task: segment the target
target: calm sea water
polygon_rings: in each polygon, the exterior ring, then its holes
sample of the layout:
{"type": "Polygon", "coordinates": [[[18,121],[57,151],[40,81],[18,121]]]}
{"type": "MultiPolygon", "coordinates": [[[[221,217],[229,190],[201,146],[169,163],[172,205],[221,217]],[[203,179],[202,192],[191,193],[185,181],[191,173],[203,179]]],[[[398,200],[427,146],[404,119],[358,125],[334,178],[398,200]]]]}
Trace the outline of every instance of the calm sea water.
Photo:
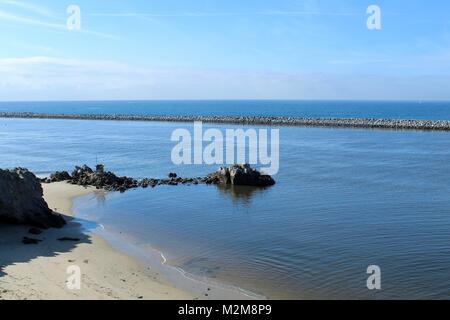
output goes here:
{"type": "MultiPolygon", "coordinates": [[[[103,224],[106,229],[124,233],[134,245],[144,247],[150,245],[163,251],[171,263],[193,274],[216,279],[276,298],[450,298],[450,147],[450,134],[430,132],[307,128],[284,128],[280,128],[280,171],[275,177],[277,183],[274,187],[262,190],[221,188],[214,186],[163,186],[152,189],[130,191],[124,194],[110,193],[105,198],[88,196],[77,201],[75,208],[81,218],[103,224]],[[382,290],[377,293],[366,289],[367,267],[374,264],[382,269],[382,290]]],[[[96,157],[110,169],[120,174],[138,177],[161,177],[174,170],[184,176],[199,176],[215,170],[215,166],[176,166],[171,163],[170,152],[173,146],[169,136],[175,128],[191,128],[190,124],[162,123],[54,120],[0,120],[0,167],[24,166],[40,174],[62,169],[69,170],[76,164],[94,165],[96,157]]],[[[237,127],[221,125],[220,129],[237,127]]]]}
{"type": "Polygon", "coordinates": [[[96,114],[122,114],[145,115],[194,115],[269,116],[279,116],[332,118],[380,118],[403,119],[433,119],[450,120],[450,102],[405,102],[380,101],[376,102],[364,101],[269,101],[247,100],[245,101],[146,101],[74,102],[0,102],[0,112],[34,112],[79,114],[83,113],[96,114]]]}

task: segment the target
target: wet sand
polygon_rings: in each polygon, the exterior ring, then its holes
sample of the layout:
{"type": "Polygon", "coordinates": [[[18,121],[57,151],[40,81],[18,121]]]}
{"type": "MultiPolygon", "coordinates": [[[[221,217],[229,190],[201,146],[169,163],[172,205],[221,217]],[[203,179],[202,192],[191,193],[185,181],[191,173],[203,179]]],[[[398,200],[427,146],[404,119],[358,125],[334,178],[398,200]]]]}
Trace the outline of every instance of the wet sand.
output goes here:
{"type": "Polygon", "coordinates": [[[175,288],[164,280],[155,272],[142,265],[132,258],[111,248],[107,242],[100,237],[93,234],[85,234],[80,225],[72,219],[72,199],[94,191],[94,189],[75,186],[64,183],[44,184],[44,197],[52,209],[66,216],[69,225],[61,229],[45,230],[41,235],[29,235],[27,227],[22,226],[0,225],[0,232],[2,236],[0,240],[0,299],[195,299],[194,294],[175,288]],[[66,283],[68,277],[67,268],[74,265],[79,266],[81,270],[81,290],[68,290],[66,283]],[[41,243],[37,245],[24,245],[21,241],[23,236],[42,239],[41,243]],[[76,242],[67,241],[63,242],[56,240],[62,237],[71,237],[81,239],[76,242]]]}
{"type": "Polygon", "coordinates": [[[112,236],[108,241],[97,233],[87,230],[86,225],[93,224],[75,219],[72,209],[74,199],[103,191],[99,191],[91,187],[86,188],[61,182],[48,184],[43,184],[44,197],[51,209],[64,215],[69,224],[65,228],[45,230],[39,235],[28,234],[29,227],[12,225],[0,225],[0,293],[0,299],[136,299],[176,300],[209,299],[246,299],[257,298],[244,291],[191,279],[177,269],[165,265],[164,257],[158,253],[147,261],[137,259],[133,248],[125,243],[114,244],[119,238],[112,236]],[[77,290],[69,289],[66,283],[70,275],[66,272],[69,266],[78,266],[81,271],[81,288],[77,290]],[[25,245],[21,241],[24,236],[43,240],[38,245],[25,245]],[[63,237],[79,239],[79,241],[58,241],[63,237]]]}

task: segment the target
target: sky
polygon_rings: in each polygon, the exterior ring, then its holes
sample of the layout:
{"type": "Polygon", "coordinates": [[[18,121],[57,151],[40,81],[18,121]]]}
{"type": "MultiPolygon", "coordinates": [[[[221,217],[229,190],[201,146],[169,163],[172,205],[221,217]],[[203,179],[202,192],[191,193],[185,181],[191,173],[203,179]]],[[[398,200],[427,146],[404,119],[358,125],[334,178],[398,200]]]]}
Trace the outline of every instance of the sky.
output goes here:
{"type": "Polygon", "coordinates": [[[221,99],[301,99],[390,100],[450,100],[450,2],[419,0],[272,0],[129,0],[125,1],[59,0],[0,0],[0,101],[62,100],[221,99]],[[367,7],[377,5],[381,11],[381,30],[369,30],[367,7]],[[80,30],[68,30],[67,21],[71,14],[66,11],[73,4],[80,9],[80,30]]]}

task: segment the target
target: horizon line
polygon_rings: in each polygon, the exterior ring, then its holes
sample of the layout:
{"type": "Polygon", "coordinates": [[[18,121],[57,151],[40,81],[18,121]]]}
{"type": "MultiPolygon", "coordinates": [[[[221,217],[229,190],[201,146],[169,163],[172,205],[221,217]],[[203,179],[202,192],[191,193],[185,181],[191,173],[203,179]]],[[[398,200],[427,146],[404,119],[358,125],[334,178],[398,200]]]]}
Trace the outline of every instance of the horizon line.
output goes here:
{"type": "Polygon", "coordinates": [[[414,102],[418,103],[425,102],[446,102],[450,103],[450,100],[434,99],[303,99],[299,98],[291,99],[275,98],[271,99],[247,98],[240,99],[240,98],[231,98],[226,99],[219,98],[215,99],[91,99],[69,100],[52,99],[48,100],[0,100],[0,103],[39,103],[46,102],[55,103],[60,102],[64,103],[73,102],[226,102],[249,101],[275,101],[298,102],[414,102]]]}

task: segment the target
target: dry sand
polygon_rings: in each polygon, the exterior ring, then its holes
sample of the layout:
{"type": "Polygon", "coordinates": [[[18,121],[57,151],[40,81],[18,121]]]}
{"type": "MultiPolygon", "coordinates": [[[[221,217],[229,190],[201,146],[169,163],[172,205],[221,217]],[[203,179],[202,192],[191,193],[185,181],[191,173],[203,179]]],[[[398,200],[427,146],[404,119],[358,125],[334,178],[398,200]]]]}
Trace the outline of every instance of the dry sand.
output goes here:
{"type": "Polygon", "coordinates": [[[68,225],[61,229],[46,230],[41,235],[35,236],[28,234],[28,228],[22,226],[0,225],[0,299],[196,299],[196,295],[176,288],[164,280],[162,276],[141,264],[136,260],[111,248],[101,237],[91,233],[87,234],[83,233],[79,224],[70,220],[73,215],[71,208],[73,198],[96,191],[91,188],[84,188],[63,183],[43,184],[45,198],[51,208],[67,217],[68,225]],[[67,268],[75,264],[81,268],[81,290],[68,290],[66,282],[68,277],[67,268]],[[41,243],[37,245],[24,245],[21,241],[24,236],[42,239],[41,243]],[[80,238],[78,242],[69,241],[63,242],[56,240],[62,237],[69,237],[80,238]]]}

